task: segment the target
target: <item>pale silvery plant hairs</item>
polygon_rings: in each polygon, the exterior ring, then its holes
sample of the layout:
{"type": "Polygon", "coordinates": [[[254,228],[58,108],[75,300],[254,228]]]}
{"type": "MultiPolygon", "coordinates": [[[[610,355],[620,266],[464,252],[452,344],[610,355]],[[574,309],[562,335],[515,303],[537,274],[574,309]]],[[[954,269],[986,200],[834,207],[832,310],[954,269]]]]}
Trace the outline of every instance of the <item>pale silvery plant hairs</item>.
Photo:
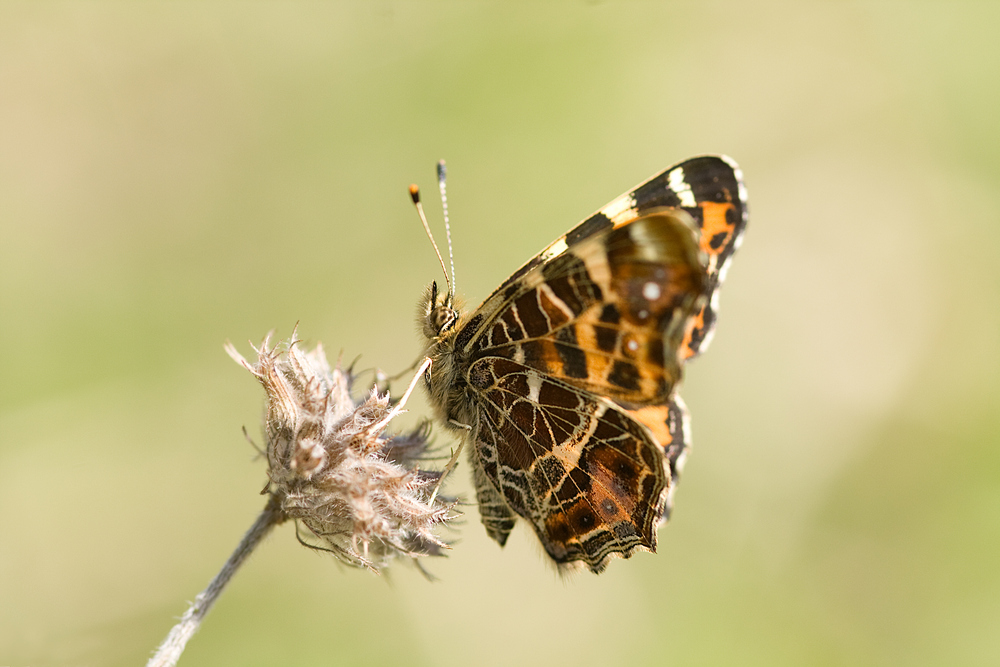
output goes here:
{"type": "Polygon", "coordinates": [[[330,552],[346,564],[377,572],[395,558],[436,555],[449,546],[435,534],[434,529],[459,517],[455,504],[436,495],[443,474],[418,468],[427,451],[429,428],[425,423],[407,433],[394,436],[382,435],[392,419],[403,411],[403,405],[428,366],[421,366],[403,397],[394,404],[375,387],[357,402],[351,395],[352,371],[330,366],[321,345],[303,352],[293,331],[292,339],[270,347],[268,338],[255,350],[258,360],[252,364],[227,342],[226,353],[255,376],[266,392],[265,452],[268,463],[267,505],[219,574],[191,605],[148,663],[148,667],[173,665],[236,569],[276,524],[292,519],[301,523],[312,537],[302,544],[330,552]]]}

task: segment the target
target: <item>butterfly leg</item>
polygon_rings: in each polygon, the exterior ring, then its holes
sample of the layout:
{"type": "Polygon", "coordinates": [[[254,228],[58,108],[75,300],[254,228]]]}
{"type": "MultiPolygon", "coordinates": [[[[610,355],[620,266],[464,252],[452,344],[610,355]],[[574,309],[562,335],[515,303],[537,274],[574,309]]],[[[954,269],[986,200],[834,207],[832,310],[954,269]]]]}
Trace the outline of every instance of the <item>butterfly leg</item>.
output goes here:
{"type": "Polygon", "coordinates": [[[391,421],[394,418],[405,411],[404,406],[412,392],[423,375],[429,368],[432,362],[431,358],[426,358],[411,382],[403,396],[386,417],[371,427],[372,432],[378,433],[386,427],[391,421]]]}
{"type": "MultiPolygon", "coordinates": [[[[433,505],[441,485],[451,472],[457,463],[460,454],[464,447],[466,435],[463,435],[459,442],[458,446],[453,452],[440,477],[429,502],[433,505]]],[[[472,427],[469,425],[460,423],[453,419],[450,419],[449,424],[462,428],[471,433],[472,427]]]]}

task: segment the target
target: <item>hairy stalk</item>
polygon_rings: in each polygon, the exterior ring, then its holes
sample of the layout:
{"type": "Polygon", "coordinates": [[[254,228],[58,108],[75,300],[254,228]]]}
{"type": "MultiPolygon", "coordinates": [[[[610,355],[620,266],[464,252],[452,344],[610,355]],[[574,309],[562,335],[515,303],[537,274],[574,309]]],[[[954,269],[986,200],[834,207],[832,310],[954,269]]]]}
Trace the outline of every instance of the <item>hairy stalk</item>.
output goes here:
{"type": "Polygon", "coordinates": [[[287,518],[281,507],[279,498],[272,493],[264,509],[220,571],[203,592],[198,595],[177,624],[173,627],[148,663],[146,667],[172,667],[176,664],[184,650],[187,643],[200,626],[201,622],[237,570],[273,527],[281,523],[287,518]]]}

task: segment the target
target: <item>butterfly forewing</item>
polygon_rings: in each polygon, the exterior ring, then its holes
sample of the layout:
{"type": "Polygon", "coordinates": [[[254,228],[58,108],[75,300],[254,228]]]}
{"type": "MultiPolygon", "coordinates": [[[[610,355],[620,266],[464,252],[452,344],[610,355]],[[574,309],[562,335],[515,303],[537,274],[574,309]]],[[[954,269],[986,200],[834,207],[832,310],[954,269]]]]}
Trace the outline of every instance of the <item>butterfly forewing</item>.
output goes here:
{"type": "Polygon", "coordinates": [[[608,227],[565,248],[561,253],[527,272],[519,281],[493,296],[504,303],[492,309],[492,318],[474,322],[477,335],[468,336],[469,363],[489,356],[510,359],[587,391],[614,399],[624,405],[660,404],[666,401],[680,376],[680,361],[677,352],[688,322],[704,303],[704,277],[690,218],[683,211],[657,209],[619,226],[608,227]]]}

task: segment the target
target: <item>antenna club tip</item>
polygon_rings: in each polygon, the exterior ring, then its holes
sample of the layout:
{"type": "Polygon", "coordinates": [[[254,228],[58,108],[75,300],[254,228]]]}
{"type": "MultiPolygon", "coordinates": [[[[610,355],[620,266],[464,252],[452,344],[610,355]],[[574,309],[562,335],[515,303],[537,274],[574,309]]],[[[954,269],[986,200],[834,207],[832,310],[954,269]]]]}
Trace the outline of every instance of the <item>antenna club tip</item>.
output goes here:
{"type": "Polygon", "coordinates": [[[412,200],[414,204],[420,203],[419,187],[415,184],[411,184],[409,187],[409,193],[412,200]]]}
{"type": "Polygon", "coordinates": [[[447,170],[445,160],[438,160],[437,169],[437,173],[439,181],[445,180],[447,170]]]}

